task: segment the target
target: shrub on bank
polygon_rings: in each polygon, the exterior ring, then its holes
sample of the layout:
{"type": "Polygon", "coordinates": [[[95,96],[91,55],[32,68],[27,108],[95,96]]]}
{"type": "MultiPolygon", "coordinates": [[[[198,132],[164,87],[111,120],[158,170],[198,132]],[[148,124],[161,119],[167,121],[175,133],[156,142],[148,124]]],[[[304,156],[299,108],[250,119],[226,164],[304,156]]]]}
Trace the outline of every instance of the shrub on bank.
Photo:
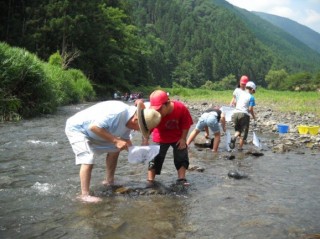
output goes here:
{"type": "Polygon", "coordinates": [[[94,95],[93,89],[89,81],[80,70],[63,70],[58,67],[42,61],[35,55],[23,49],[9,46],[8,44],[0,42],[0,121],[15,120],[22,118],[26,118],[54,112],[59,105],[71,103],[76,103],[93,99],[94,95]]]}
{"type": "Polygon", "coordinates": [[[59,105],[64,105],[72,103],[78,103],[93,100],[95,96],[95,93],[91,84],[84,74],[79,70],[74,69],[66,70],[62,70],[60,66],[48,64],[44,64],[44,68],[47,75],[55,92],[55,98],[59,105]]]}
{"type": "Polygon", "coordinates": [[[7,119],[15,113],[24,117],[30,117],[38,115],[42,113],[49,113],[53,111],[57,105],[55,99],[53,90],[43,69],[43,63],[34,55],[23,49],[11,47],[6,44],[1,43],[0,48],[1,76],[0,74],[1,104],[1,114],[3,119],[7,119]]]}

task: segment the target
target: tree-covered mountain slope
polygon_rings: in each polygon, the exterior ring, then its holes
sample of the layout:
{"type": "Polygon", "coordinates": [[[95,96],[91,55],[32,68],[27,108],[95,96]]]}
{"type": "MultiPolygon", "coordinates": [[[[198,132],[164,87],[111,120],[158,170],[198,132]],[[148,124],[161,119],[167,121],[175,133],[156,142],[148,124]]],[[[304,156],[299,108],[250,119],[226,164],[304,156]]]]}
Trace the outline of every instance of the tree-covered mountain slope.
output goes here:
{"type": "Polygon", "coordinates": [[[171,56],[170,61],[174,66],[172,73],[173,82],[192,87],[197,87],[203,84],[208,80],[215,82],[220,80],[229,74],[233,74],[237,77],[243,74],[247,74],[259,84],[265,85],[264,77],[270,69],[284,69],[292,73],[302,71],[314,72],[319,71],[320,55],[316,52],[286,32],[250,12],[233,6],[223,0],[174,0],[170,1],[156,0],[132,0],[133,9],[132,16],[136,25],[143,30],[144,35],[152,34],[164,42],[164,55],[171,56]]]}
{"type": "Polygon", "coordinates": [[[235,78],[239,79],[241,75],[246,74],[259,85],[266,86],[265,76],[272,70],[284,70],[289,74],[301,72],[316,73],[320,68],[320,54],[301,42],[296,38],[253,13],[237,8],[222,0],[90,0],[76,1],[54,0],[31,1],[1,1],[0,6],[4,14],[0,15],[0,40],[14,46],[23,47],[46,61],[52,54],[60,53],[69,67],[80,69],[92,80],[97,91],[102,95],[117,89],[128,91],[135,85],[171,87],[173,83],[192,88],[215,84],[220,87],[226,82],[234,87],[235,78]],[[70,62],[70,56],[74,56],[70,62]]]}
{"type": "Polygon", "coordinates": [[[311,29],[292,20],[282,17],[274,15],[261,12],[252,12],[267,21],[280,28],[296,38],[308,46],[312,49],[320,53],[320,34],[317,32],[311,29]]]}
{"type": "MultiPolygon", "coordinates": [[[[320,54],[316,51],[312,49],[302,42],[295,37],[278,27],[263,19],[255,14],[244,9],[239,8],[234,6],[223,0],[212,0],[212,4],[216,4],[229,10],[241,19],[241,20],[254,35],[258,39],[271,50],[275,54],[279,56],[282,62],[286,62],[286,66],[282,68],[292,71],[300,71],[302,70],[314,72],[319,70],[319,62],[320,54]]],[[[297,31],[296,34],[304,34],[301,32],[297,31]]]]}

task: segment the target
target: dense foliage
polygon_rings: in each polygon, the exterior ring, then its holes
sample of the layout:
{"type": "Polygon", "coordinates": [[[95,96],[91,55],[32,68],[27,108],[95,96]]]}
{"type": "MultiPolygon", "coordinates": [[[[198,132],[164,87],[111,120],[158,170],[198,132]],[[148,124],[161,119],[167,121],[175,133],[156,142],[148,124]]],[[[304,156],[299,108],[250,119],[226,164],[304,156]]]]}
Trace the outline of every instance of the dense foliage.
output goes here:
{"type": "Polygon", "coordinates": [[[169,52],[172,57],[169,61],[175,65],[172,72],[172,80],[181,85],[192,88],[199,87],[209,81],[215,82],[219,81],[230,74],[234,74],[238,78],[245,73],[260,84],[264,84],[264,75],[268,72],[272,65],[273,60],[270,52],[259,43],[246,27],[232,14],[226,10],[213,4],[209,1],[187,1],[177,0],[173,1],[151,0],[135,0],[132,15],[140,28],[144,30],[144,35],[153,33],[155,36],[165,41],[165,52],[169,52]]]}
{"type": "Polygon", "coordinates": [[[268,87],[269,89],[278,90],[301,91],[315,91],[319,88],[320,84],[320,73],[313,76],[310,73],[306,72],[301,72],[290,75],[283,69],[279,70],[280,71],[270,70],[269,72],[266,76],[266,82],[268,83],[268,87]]]}
{"type": "Polygon", "coordinates": [[[141,41],[135,33],[138,29],[130,23],[128,16],[125,12],[128,4],[124,1],[101,0],[79,1],[64,0],[50,1],[51,0],[19,1],[12,0],[2,3],[1,10],[8,13],[1,15],[0,39],[12,45],[26,48],[28,50],[35,53],[43,60],[47,60],[50,55],[58,51],[64,56],[71,53],[78,52],[79,56],[72,61],[68,66],[80,69],[91,79],[95,82],[96,90],[104,92],[117,86],[126,87],[131,84],[136,84],[141,81],[147,82],[148,71],[143,68],[146,67],[145,60],[141,51],[143,45],[141,41]]]}
{"type": "MultiPolygon", "coordinates": [[[[233,82],[237,82],[241,75],[246,74],[259,85],[268,86],[265,77],[269,71],[285,69],[290,74],[308,71],[315,73],[320,70],[320,55],[313,51],[293,37],[269,24],[253,14],[235,8],[231,11],[226,2],[219,0],[199,0],[193,1],[177,0],[173,1],[151,0],[134,0],[133,5],[133,12],[134,22],[144,31],[140,32],[143,36],[152,34],[164,41],[164,54],[169,51],[167,63],[174,66],[171,75],[172,82],[189,88],[202,87],[217,90],[230,88],[230,82],[223,81],[231,75],[235,76],[233,82]]],[[[284,89],[291,88],[284,83],[284,89]]],[[[162,69],[169,69],[163,65],[162,69]]],[[[302,78],[299,83],[303,84],[302,78]]]]}
{"type": "MultiPolygon", "coordinates": [[[[282,84],[283,89],[312,89],[299,87],[299,77],[306,78],[298,72],[308,72],[313,80],[319,70],[320,56],[284,32],[274,28],[253,14],[235,9],[231,10],[224,0],[97,0],[84,1],[58,0],[42,0],[26,1],[11,0],[0,2],[0,7],[5,14],[0,15],[0,40],[15,46],[22,47],[46,61],[54,54],[60,55],[62,59],[52,57],[50,61],[54,64],[62,64],[62,69],[74,68],[79,69],[92,80],[95,90],[100,97],[110,97],[114,89],[126,92],[139,85],[171,87],[175,84],[191,88],[201,88],[220,90],[234,87],[241,75],[246,74],[260,86],[268,86],[265,76],[271,71],[279,71],[283,68],[289,75],[298,74],[294,78],[286,77],[287,83],[282,84]]],[[[69,100],[78,97],[68,95],[69,100]]],[[[73,78],[82,77],[73,73],[73,78]]]]}
{"type": "Polygon", "coordinates": [[[25,118],[54,112],[57,106],[65,104],[76,103],[86,100],[91,100],[94,96],[94,92],[90,82],[81,71],[72,69],[68,70],[64,70],[59,66],[49,64],[42,61],[35,55],[23,49],[12,47],[4,43],[0,43],[0,65],[1,69],[0,74],[0,121],[7,120],[14,120],[22,117],[25,118]]]}

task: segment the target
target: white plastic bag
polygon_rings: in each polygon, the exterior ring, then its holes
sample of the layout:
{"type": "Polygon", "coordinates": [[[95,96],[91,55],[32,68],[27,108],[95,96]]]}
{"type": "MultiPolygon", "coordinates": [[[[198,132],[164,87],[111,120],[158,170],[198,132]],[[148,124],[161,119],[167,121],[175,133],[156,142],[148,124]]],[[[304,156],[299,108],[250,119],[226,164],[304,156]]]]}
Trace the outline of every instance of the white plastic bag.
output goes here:
{"type": "Polygon", "coordinates": [[[253,143],[256,147],[261,148],[262,146],[260,140],[256,135],[254,131],[253,133],[253,143]]]}
{"type": "Polygon", "coordinates": [[[159,153],[160,147],[159,145],[150,145],[148,146],[133,146],[129,147],[129,151],[128,158],[129,163],[135,164],[142,163],[147,163],[150,161],[159,153]]]}
{"type": "Polygon", "coordinates": [[[232,121],[232,115],[235,109],[234,107],[222,106],[220,109],[225,115],[226,122],[228,122],[232,121]]]}
{"type": "Polygon", "coordinates": [[[231,151],[230,146],[229,148],[229,144],[231,141],[231,135],[228,129],[226,132],[225,143],[226,149],[228,152],[231,151]]]}

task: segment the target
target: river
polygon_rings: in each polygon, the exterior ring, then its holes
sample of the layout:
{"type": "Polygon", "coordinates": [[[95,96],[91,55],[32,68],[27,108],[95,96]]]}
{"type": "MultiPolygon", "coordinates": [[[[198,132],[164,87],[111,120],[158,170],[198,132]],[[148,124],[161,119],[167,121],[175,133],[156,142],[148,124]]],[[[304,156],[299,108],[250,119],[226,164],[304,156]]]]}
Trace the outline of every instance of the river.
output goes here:
{"type": "MultiPolygon", "coordinates": [[[[258,157],[237,151],[233,160],[224,157],[225,151],[214,155],[209,149],[200,149],[193,146],[189,150],[190,164],[203,168],[203,172],[195,170],[187,172],[187,177],[191,185],[187,188],[175,188],[176,173],[172,160],[172,150],[169,149],[162,173],[156,178],[163,192],[153,193],[143,190],[146,181],[147,165],[128,163],[126,151],[120,154],[116,175],[116,180],[125,187],[131,189],[131,193],[122,194],[111,188],[104,188],[101,184],[105,174],[105,165],[104,158],[100,159],[93,170],[91,185],[95,193],[103,197],[103,202],[98,204],[84,204],[74,199],[80,190],[79,167],[75,165],[73,153],[64,132],[66,119],[90,104],[76,105],[61,107],[56,114],[18,122],[0,124],[0,238],[105,238],[120,239],[202,238],[241,238],[245,239],[258,238],[315,238],[320,232],[320,155],[308,152],[301,154],[291,152],[280,154],[267,150],[263,151],[263,156],[258,157]],[[249,178],[238,180],[228,177],[229,170],[237,170],[245,173],[249,178]]],[[[133,141],[138,145],[140,136],[137,132],[133,141]]],[[[261,134],[262,141],[269,137],[261,134]]]]}

